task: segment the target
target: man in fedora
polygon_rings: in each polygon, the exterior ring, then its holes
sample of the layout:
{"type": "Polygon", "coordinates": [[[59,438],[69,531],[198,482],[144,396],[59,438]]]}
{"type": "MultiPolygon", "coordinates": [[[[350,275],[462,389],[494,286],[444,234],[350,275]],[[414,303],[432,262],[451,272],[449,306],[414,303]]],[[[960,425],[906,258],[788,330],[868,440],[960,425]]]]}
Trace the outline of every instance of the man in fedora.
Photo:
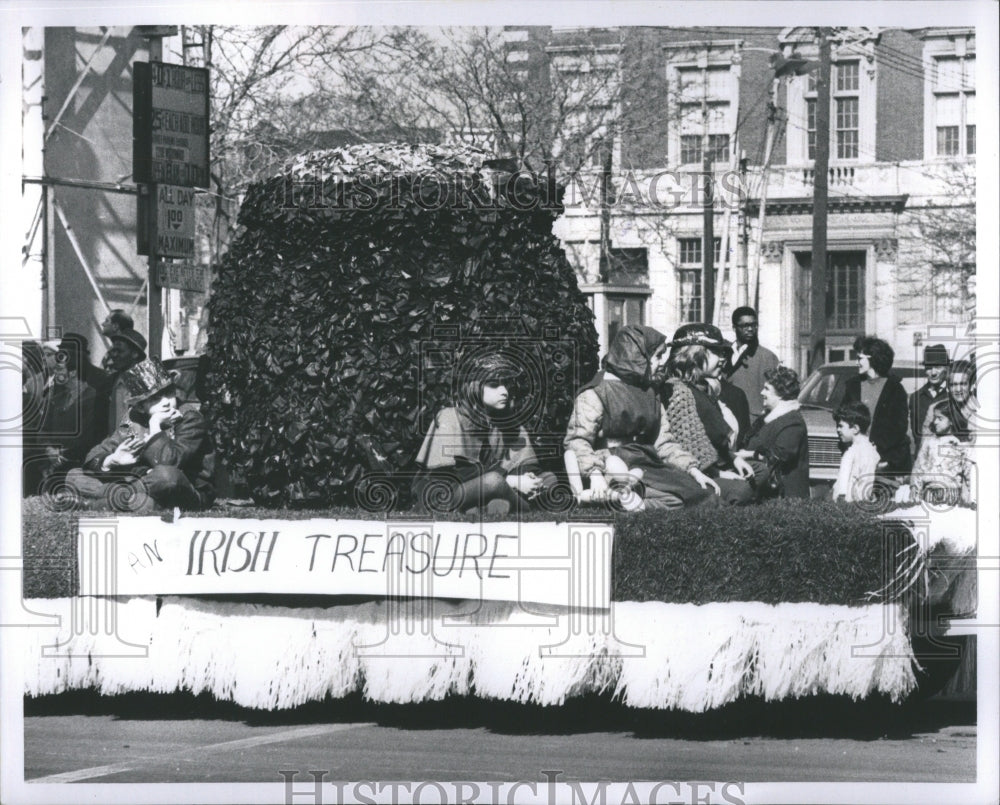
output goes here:
{"type": "Polygon", "coordinates": [[[67,477],[67,485],[85,501],[104,500],[109,508],[148,514],[157,507],[196,510],[209,506],[214,498],[214,455],[206,421],[194,406],[179,405],[173,379],[156,357],[142,361],[122,374],[122,380],[128,392],[127,401],[131,421],[124,422],[103,442],[88,453],[82,470],[73,470],[67,477]]]}
{"type": "Polygon", "coordinates": [[[909,411],[910,427],[914,445],[914,455],[918,451],[923,437],[932,434],[927,421],[927,413],[934,404],[946,398],[948,390],[947,382],[949,373],[950,359],[946,347],[941,344],[925,346],[923,356],[923,367],[928,381],[909,398],[909,411]]]}
{"type": "Polygon", "coordinates": [[[131,328],[114,333],[110,336],[112,345],[106,357],[111,377],[108,393],[109,397],[107,422],[104,431],[105,435],[113,434],[115,430],[128,416],[128,406],[126,400],[128,393],[123,380],[123,375],[146,357],[146,340],[141,334],[131,328]]]}

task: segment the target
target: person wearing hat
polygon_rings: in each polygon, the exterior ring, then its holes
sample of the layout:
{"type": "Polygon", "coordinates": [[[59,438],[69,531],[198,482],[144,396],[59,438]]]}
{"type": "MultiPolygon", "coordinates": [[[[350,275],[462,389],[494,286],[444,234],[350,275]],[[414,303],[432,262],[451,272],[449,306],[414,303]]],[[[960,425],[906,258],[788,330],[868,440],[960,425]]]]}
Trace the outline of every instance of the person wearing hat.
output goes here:
{"type": "Polygon", "coordinates": [[[500,353],[489,353],[460,364],[455,379],[455,405],[439,410],[415,459],[419,469],[413,484],[414,495],[425,508],[468,511],[482,509],[491,514],[504,514],[530,505],[546,490],[555,485],[556,477],[552,472],[542,472],[528,433],[521,420],[516,394],[522,372],[510,359],[500,353]]]}
{"type": "Polygon", "coordinates": [[[44,395],[41,399],[40,420],[35,432],[25,434],[24,467],[24,491],[28,494],[39,494],[61,480],[71,468],[80,466],[87,452],[100,437],[95,411],[97,392],[80,377],[83,356],[80,340],[68,333],[58,345],[53,362],[54,369],[48,378],[44,395]]]}
{"type": "Polygon", "coordinates": [[[67,477],[67,485],[86,501],[104,500],[113,508],[122,508],[138,513],[148,513],[157,507],[196,510],[206,508],[214,499],[214,454],[206,421],[195,406],[179,405],[173,376],[168,374],[159,359],[151,358],[140,362],[122,374],[131,421],[124,422],[100,444],[88,453],[82,470],[72,470],[67,477]]]}
{"type": "Polygon", "coordinates": [[[947,383],[950,361],[946,347],[942,344],[926,345],[923,354],[923,367],[928,381],[909,398],[909,417],[915,456],[918,452],[923,438],[932,434],[927,412],[935,403],[945,398],[948,390],[947,383]]]}
{"type": "MultiPolygon", "coordinates": [[[[682,326],[674,334],[667,366],[667,379],[658,389],[661,402],[664,406],[671,430],[682,446],[698,459],[700,469],[719,484],[723,502],[739,505],[749,503],[754,496],[748,480],[754,473],[750,465],[735,452],[740,426],[736,416],[721,399],[722,383],[720,375],[732,349],[718,328],[710,324],[691,323],[682,326]]],[[[734,387],[733,391],[742,397],[743,393],[734,387]]]]}
{"type": "Polygon", "coordinates": [[[625,325],[618,330],[602,362],[602,369],[577,393],[564,442],[566,449],[572,452],[581,475],[595,496],[610,494],[608,458],[616,455],[630,471],[642,470],[643,507],[648,510],[663,510],[716,501],[720,493],[718,484],[702,472],[697,458],[684,448],[671,431],[669,420],[653,386],[667,359],[665,335],[652,328],[638,325],[625,325]]]}
{"type": "Polygon", "coordinates": [[[114,333],[110,336],[112,345],[106,357],[111,377],[108,387],[108,414],[105,435],[112,435],[122,422],[128,419],[127,391],[122,375],[146,357],[146,339],[139,333],[131,328],[114,333]]]}
{"type": "Polygon", "coordinates": [[[736,343],[730,366],[726,370],[727,380],[744,392],[749,405],[751,417],[756,418],[765,414],[761,396],[761,392],[765,383],[764,374],[778,366],[780,362],[774,353],[760,344],[758,338],[758,317],[755,308],[743,306],[735,309],[732,314],[732,322],[736,337],[736,343]]]}

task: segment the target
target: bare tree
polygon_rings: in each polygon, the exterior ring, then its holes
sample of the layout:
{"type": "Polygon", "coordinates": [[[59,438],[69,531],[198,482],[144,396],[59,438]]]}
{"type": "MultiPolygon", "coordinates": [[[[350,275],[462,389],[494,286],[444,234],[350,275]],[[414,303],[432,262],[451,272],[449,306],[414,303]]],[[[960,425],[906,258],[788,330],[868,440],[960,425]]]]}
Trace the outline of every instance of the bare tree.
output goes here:
{"type": "Polygon", "coordinates": [[[930,314],[936,318],[970,321],[975,317],[976,237],[976,165],[974,160],[946,163],[937,168],[930,178],[937,185],[934,194],[925,202],[904,212],[901,233],[918,248],[901,251],[898,272],[898,288],[902,299],[924,298],[933,300],[937,308],[930,314]]]}
{"type": "Polygon", "coordinates": [[[309,148],[314,141],[316,118],[296,115],[303,97],[312,97],[333,103],[338,94],[331,95],[328,88],[336,85],[347,62],[398,46],[399,31],[374,28],[268,26],[262,27],[194,26],[184,28],[183,56],[186,63],[211,69],[211,190],[210,258],[214,261],[229,241],[242,193],[249,183],[273,172],[290,154],[309,148]]]}

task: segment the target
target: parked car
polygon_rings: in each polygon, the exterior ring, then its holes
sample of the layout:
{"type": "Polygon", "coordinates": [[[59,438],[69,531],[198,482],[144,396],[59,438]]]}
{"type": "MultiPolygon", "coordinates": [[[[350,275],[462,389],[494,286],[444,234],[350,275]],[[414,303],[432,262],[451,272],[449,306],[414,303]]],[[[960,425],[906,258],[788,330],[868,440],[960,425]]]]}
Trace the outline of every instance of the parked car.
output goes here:
{"type": "MultiPolygon", "coordinates": [[[[857,361],[840,361],[822,365],[809,376],[802,388],[798,398],[807,427],[809,450],[811,483],[829,484],[836,480],[842,453],[832,415],[843,400],[847,380],[858,373],[857,361]]],[[[895,361],[890,373],[901,381],[908,395],[914,393],[925,380],[921,365],[911,361],[895,361]]]]}

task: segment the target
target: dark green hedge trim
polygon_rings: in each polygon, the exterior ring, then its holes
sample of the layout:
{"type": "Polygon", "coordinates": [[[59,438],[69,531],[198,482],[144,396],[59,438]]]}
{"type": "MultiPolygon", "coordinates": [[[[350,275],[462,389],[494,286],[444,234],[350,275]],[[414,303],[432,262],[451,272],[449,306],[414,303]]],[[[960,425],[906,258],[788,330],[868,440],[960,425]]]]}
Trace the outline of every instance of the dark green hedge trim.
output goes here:
{"type": "Polygon", "coordinates": [[[371,466],[371,454],[383,455],[393,472],[408,471],[434,413],[452,400],[453,366],[462,355],[481,350],[485,342],[522,351],[526,362],[541,369],[534,390],[537,413],[528,423],[542,454],[556,461],[576,390],[597,368],[597,338],[591,311],[551,226],[562,209],[546,181],[509,183],[511,174],[484,168],[485,154],[466,148],[367,144],[302,156],[284,174],[250,186],[240,211],[240,231],[217,269],[210,302],[209,369],[205,407],[223,463],[244,478],[254,500],[268,506],[351,504],[356,483],[371,466]],[[481,210],[466,199],[439,204],[435,193],[474,186],[489,204],[481,210]],[[339,201],[345,183],[369,200],[352,208],[339,201]]]}
{"type": "MultiPolygon", "coordinates": [[[[612,589],[613,600],[705,603],[730,601],[797,602],[857,605],[869,602],[867,592],[879,590],[913,559],[915,544],[908,530],[896,524],[883,523],[850,507],[822,502],[778,501],[757,507],[616,515],[612,589]]],[[[29,499],[24,506],[24,593],[26,597],[58,597],[76,592],[76,514],[47,512],[40,499],[29,499]]],[[[317,517],[351,519],[384,519],[356,509],[274,511],[260,508],[217,507],[207,514],[219,517],[301,519],[317,517]]],[[[391,520],[422,519],[414,512],[392,512],[391,520]]],[[[537,521],[552,520],[551,515],[537,514],[523,518],[537,521]]],[[[473,521],[461,516],[438,520],[473,521]]],[[[284,597],[275,603],[290,605],[290,599],[284,597]]]]}

